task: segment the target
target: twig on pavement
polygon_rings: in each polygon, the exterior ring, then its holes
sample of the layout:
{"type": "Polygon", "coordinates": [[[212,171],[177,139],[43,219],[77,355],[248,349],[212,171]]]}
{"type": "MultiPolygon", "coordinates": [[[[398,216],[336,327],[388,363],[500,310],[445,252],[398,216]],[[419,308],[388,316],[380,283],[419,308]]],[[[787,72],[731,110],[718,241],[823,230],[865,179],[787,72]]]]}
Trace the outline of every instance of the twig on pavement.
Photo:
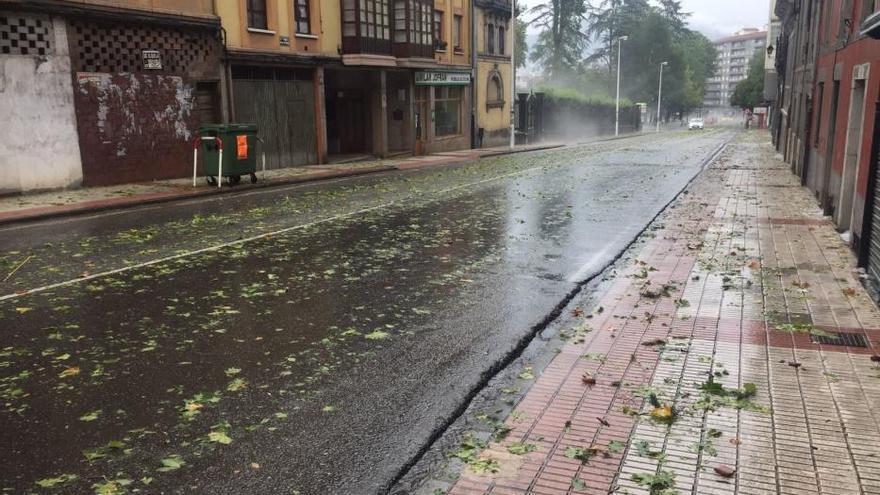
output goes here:
{"type": "Polygon", "coordinates": [[[10,279],[13,275],[29,261],[35,256],[31,255],[30,255],[11,271],[3,280],[4,283],[10,279]]]}

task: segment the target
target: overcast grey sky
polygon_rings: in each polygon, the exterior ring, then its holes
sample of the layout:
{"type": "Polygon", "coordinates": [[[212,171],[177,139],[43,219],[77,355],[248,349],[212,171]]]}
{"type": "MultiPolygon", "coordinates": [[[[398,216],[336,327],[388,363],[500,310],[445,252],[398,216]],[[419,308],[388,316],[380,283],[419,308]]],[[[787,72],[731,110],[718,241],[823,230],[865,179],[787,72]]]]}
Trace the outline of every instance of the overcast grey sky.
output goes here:
{"type": "MultiPolygon", "coordinates": [[[[700,31],[712,40],[726,36],[744,27],[753,27],[762,28],[769,22],[769,0],[681,0],[685,11],[692,13],[690,20],[691,28],[700,31]]],[[[543,3],[546,0],[519,0],[529,7],[543,3]]]]}
{"type": "Polygon", "coordinates": [[[729,35],[743,27],[752,27],[763,28],[769,21],[769,0],[682,0],[682,4],[685,10],[692,13],[690,20],[691,28],[700,31],[712,40],[729,35]]]}

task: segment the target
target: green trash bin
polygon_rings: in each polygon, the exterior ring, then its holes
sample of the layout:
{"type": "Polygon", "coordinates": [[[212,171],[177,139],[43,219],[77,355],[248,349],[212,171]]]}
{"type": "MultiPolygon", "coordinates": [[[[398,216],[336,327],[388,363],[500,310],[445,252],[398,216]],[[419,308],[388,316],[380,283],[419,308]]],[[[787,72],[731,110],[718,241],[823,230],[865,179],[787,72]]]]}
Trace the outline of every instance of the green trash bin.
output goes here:
{"type": "Polygon", "coordinates": [[[203,170],[209,184],[215,185],[220,174],[228,180],[230,184],[236,184],[240,182],[242,176],[249,175],[252,183],[256,183],[258,127],[256,124],[246,124],[231,123],[227,124],[205,124],[199,127],[198,132],[201,142],[199,153],[202,157],[203,170]],[[219,138],[223,144],[222,173],[219,169],[219,143],[215,140],[203,138],[207,137],[219,138]]]}

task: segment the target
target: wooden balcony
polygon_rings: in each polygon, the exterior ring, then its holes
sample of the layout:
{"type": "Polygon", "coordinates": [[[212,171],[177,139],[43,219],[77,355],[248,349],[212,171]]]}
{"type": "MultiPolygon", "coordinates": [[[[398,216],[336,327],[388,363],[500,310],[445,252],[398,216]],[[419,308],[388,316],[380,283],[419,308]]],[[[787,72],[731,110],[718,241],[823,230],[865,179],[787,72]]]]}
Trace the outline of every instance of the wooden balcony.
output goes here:
{"type": "Polygon", "coordinates": [[[398,58],[425,58],[432,59],[434,56],[434,46],[414,43],[393,43],[393,55],[398,58]]]}
{"type": "Polygon", "coordinates": [[[390,40],[385,40],[355,36],[342,37],[342,46],[343,54],[365,54],[388,55],[392,55],[392,48],[390,40]]]}
{"type": "Polygon", "coordinates": [[[340,0],[342,12],[342,50],[344,55],[361,54],[391,56],[399,58],[434,58],[434,45],[432,33],[433,0],[340,0]]]}

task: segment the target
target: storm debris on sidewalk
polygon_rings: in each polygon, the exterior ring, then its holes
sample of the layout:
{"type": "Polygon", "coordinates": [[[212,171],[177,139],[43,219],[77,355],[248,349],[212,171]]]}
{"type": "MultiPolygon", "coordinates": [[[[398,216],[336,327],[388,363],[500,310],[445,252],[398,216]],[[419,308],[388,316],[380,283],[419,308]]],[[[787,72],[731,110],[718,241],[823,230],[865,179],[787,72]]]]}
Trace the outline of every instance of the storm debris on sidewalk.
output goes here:
{"type": "Polygon", "coordinates": [[[815,493],[832,484],[842,493],[869,493],[875,488],[880,457],[863,454],[875,450],[880,428],[873,420],[880,387],[877,345],[880,340],[880,313],[866,296],[853,271],[855,261],[829,223],[821,220],[810,195],[756,133],[742,134],[657,223],[644,245],[633,250],[635,262],[619,270],[612,286],[598,302],[614,316],[596,314],[592,332],[582,344],[569,341],[518,407],[535,415],[524,425],[515,425],[512,433],[526,442],[539,432],[549,452],[511,475],[485,483],[466,476],[449,494],[494,493],[515,494],[542,493],[575,480],[588,480],[582,489],[590,494],[626,493],[643,495],[701,493],[815,493]],[[561,462],[552,453],[563,452],[565,458],[586,459],[579,467],[561,462]],[[582,445],[609,445],[600,457],[582,445]],[[553,427],[546,418],[569,417],[553,427]],[[601,374],[601,383],[583,386],[601,374]],[[842,341],[843,333],[860,336],[842,341]],[[864,341],[866,347],[845,344],[864,341]]]}

